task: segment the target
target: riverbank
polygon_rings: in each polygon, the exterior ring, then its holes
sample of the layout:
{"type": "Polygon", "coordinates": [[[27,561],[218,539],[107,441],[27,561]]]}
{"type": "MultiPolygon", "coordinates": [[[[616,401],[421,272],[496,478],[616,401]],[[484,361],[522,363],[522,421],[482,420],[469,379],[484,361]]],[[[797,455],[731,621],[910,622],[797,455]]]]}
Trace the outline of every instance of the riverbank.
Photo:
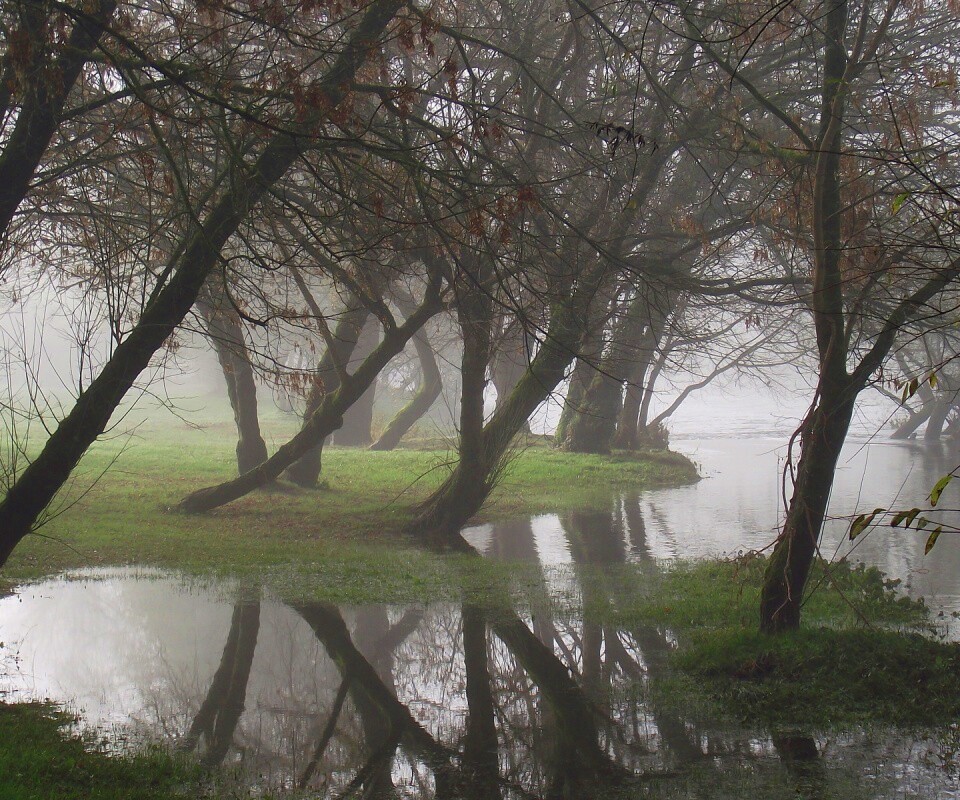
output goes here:
{"type": "MultiPolygon", "coordinates": [[[[307,575],[319,586],[331,587],[328,600],[403,602],[442,596],[450,582],[439,558],[399,535],[416,507],[444,478],[456,456],[439,441],[421,442],[423,450],[409,446],[389,452],[330,447],[325,450],[321,488],[306,491],[282,482],[208,514],[184,515],[167,510],[190,492],[231,477],[235,469],[233,430],[225,423],[198,429],[179,424],[154,429],[141,428],[136,436],[99,442],[79,466],[71,485],[56,502],[51,519],[34,535],[24,541],[0,574],[9,583],[80,568],[134,564],[202,573],[254,575],[286,569],[307,575]],[[377,597],[370,597],[368,586],[376,586],[377,597]]],[[[542,436],[519,443],[509,465],[477,521],[497,520],[566,509],[602,509],[613,493],[693,483],[698,478],[695,466],[685,457],[665,450],[602,456],[563,453],[550,448],[542,436]]],[[[268,429],[281,443],[289,431],[275,427],[268,429]]]]}

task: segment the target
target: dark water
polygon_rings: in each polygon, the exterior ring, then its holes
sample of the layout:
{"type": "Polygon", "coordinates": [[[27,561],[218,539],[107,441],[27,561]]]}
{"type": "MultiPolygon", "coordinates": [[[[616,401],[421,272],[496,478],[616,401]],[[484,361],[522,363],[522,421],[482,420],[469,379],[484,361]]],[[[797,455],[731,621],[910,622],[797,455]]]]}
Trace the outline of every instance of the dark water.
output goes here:
{"type": "MultiPolygon", "coordinates": [[[[470,529],[466,536],[488,556],[543,564],[543,592],[519,609],[452,603],[411,606],[336,607],[320,603],[288,603],[254,586],[201,583],[158,571],[118,570],[68,576],[29,586],[0,601],[0,688],[7,699],[52,698],[77,711],[83,727],[96,730],[113,747],[154,739],[220,765],[256,793],[280,788],[314,797],[361,796],[521,798],[630,796],[720,798],[960,798],[949,733],[926,737],[879,729],[835,733],[751,727],[713,718],[661,688],[666,657],[676,642],[673,633],[652,626],[620,630],[583,612],[557,612],[549,595],[572,589],[590,602],[575,607],[591,609],[613,601],[598,584],[576,585],[580,567],[630,560],[655,570],[657,560],[735,551],[767,545],[777,521],[777,454],[772,439],[676,443],[700,461],[708,478],[695,486],[612,498],[609,512],[574,512],[470,529]],[[556,565],[565,565],[563,584],[553,583],[556,565]]],[[[854,445],[842,471],[834,505],[878,505],[926,492],[948,462],[933,463],[914,448],[854,445]]],[[[911,593],[932,593],[945,609],[955,608],[958,595],[955,543],[946,537],[925,560],[922,538],[886,530],[873,535],[855,552],[903,577],[911,593]]],[[[825,536],[830,545],[841,539],[846,523],[839,522],[825,536]]]]}

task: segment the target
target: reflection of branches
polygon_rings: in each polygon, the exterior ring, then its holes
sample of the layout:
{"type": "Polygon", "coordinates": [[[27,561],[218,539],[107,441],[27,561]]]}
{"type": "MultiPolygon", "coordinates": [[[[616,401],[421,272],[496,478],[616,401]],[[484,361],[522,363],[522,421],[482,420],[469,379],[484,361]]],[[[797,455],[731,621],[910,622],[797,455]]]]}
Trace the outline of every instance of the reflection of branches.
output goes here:
{"type": "Polygon", "coordinates": [[[345,678],[341,683],[334,701],[333,706],[311,757],[303,771],[297,785],[300,790],[305,789],[309,781],[313,775],[333,736],[347,695],[350,684],[349,678],[345,678]]]}
{"type": "Polygon", "coordinates": [[[373,666],[355,646],[340,612],[332,605],[320,603],[292,606],[310,626],[345,678],[350,676],[351,692],[358,692],[377,708],[389,725],[389,732],[384,741],[394,741],[393,747],[402,742],[423,759],[436,776],[438,795],[442,794],[441,785],[448,788],[458,783],[452,762],[454,753],[431,736],[386,686],[373,666]]]}

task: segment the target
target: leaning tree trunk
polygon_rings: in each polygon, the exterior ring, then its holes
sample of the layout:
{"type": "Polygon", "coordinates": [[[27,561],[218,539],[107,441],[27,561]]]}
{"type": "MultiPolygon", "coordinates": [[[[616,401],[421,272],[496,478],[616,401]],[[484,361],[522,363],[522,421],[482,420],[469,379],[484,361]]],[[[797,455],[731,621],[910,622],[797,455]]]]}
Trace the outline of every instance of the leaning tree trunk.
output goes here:
{"type": "Polygon", "coordinates": [[[416,393],[409,403],[398,412],[388,424],[376,442],[371,445],[370,450],[392,450],[397,446],[404,435],[428,412],[442,392],[442,384],[441,373],[427,335],[424,331],[420,331],[412,338],[421,368],[421,381],[416,393]]]}
{"type": "MultiPolygon", "coordinates": [[[[28,533],[67,480],[84,453],[106,427],[115,409],[153,356],[189,312],[212,269],[218,264],[220,251],[264,193],[289,170],[301,155],[302,139],[292,133],[278,132],[272,136],[253,165],[235,180],[227,181],[230,187],[180,249],[171,267],[169,282],[151,297],[136,325],[125,340],[118,345],[100,373],[80,395],[71,411],[64,417],[35,460],[21,474],[0,504],[0,567],[6,562],[15,547],[28,533]]],[[[327,101],[319,109],[309,110],[303,124],[309,129],[327,117],[341,102],[355,73],[367,58],[371,43],[377,40],[402,5],[398,0],[375,0],[358,23],[333,67],[314,85],[327,101]]]]}
{"type": "MultiPolygon", "coordinates": [[[[461,449],[459,462],[448,478],[423,504],[416,520],[410,527],[411,532],[430,538],[450,539],[457,536],[464,523],[479,510],[489,493],[513,439],[538,406],[549,396],[560,382],[583,341],[587,304],[597,289],[589,283],[578,291],[565,303],[555,308],[548,330],[537,354],[513,391],[503,404],[498,406],[489,422],[477,431],[476,416],[482,421],[482,397],[478,401],[476,390],[472,397],[471,441],[461,449]]],[[[587,281],[599,279],[597,275],[587,276],[587,281]]]]}
{"type": "Polygon", "coordinates": [[[853,412],[857,389],[849,379],[846,384],[824,395],[804,420],[801,438],[801,452],[793,495],[783,528],[766,569],[761,599],[761,630],[769,634],[797,628],[799,624],[804,588],[817,551],[821,529],[826,513],[837,464],[853,412]]]}
{"type": "Polygon", "coordinates": [[[933,404],[924,433],[924,438],[925,442],[935,442],[940,440],[949,413],[952,407],[951,397],[937,397],[933,404]]]}
{"type": "Polygon", "coordinates": [[[401,326],[385,331],[383,340],[369,357],[351,374],[346,374],[336,391],[325,395],[322,402],[293,438],[282,446],[268,459],[254,469],[229,481],[199,490],[184,498],[176,509],[189,513],[197,513],[211,510],[241,497],[276,480],[282,472],[314,448],[339,427],[344,413],[377,377],[380,372],[404,347],[406,343],[440,308],[439,294],[432,293],[401,326]]]}
{"type": "MultiPolygon", "coordinates": [[[[332,340],[316,368],[308,396],[303,418],[304,428],[322,405],[325,397],[340,388],[341,371],[350,360],[354,352],[365,324],[370,315],[368,310],[353,299],[340,317],[332,335],[332,340]]],[[[316,487],[322,467],[322,456],[323,440],[320,440],[286,470],[285,476],[297,485],[307,488],[316,487]]]]}
{"type": "Polygon", "coordinates": [[[910,438],[920,426],[930,418],[931,408],[925,403],[918,411],[911,413],[910,417],[904,422],[898,426],[896,430],[891,434],[891,438],[897,440],[904,440],[910,438]]]}
{"type": "MultiPolygon", "coordinates": [[[[369,387],[344,415],[343,425],[333,434],[333,443],[343,446],[369,446],[372,441],[371,431],[376,397],[377,379],[369,387]]],[[[374,319],[369,317],[360,334],[352,359],[358,361],[365,359],[375,348],[379,341],[380,333],[380,324],[374,319]]]]}
{"type": "Polygon", "coordinates": [[[204,322],[208,336],[215,350],[226,383],[229,401],[234,415],[238,437],[236,451],[239,474],[243,474],[267,459],[269,454],[259,426],[256,383],[241,325],[238,316],[222,302],[216,302],[211,298],[203,298],[198,304],[198,310],[204,322]]]}

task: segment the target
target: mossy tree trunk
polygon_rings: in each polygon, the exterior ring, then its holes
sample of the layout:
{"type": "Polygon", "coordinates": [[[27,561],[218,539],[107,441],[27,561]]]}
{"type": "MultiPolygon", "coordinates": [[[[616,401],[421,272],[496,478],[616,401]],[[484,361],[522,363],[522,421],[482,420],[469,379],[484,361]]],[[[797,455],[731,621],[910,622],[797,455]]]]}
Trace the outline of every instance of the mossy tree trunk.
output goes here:
{"type": "Polygon", "coordinates": [[[625,393],[617,424],[613,445],[621,449],[636,450],[641,441],[641,428],[645,426],[652,396],[653,382],[647,382],[656,368],[658,351],[666,328],[666,323],[676,304],[677,292],[668,292],[663,297],[653,301],[649,300],[649,321],[638,344],[636,356],[628,368],[625,393]]]}
{"type": "Polygon", "coordinates": [[[637,360],[644,333],[650,325],[650,304],[644,295],[638,294],[629,303],[625,311],[613,326],[609,345],[594,376],[565,432],[563,448],[571,452],[594,453],[606,453],[610,451],[623,403],[623,385],[629,374],[632,364],[637,360]]]}

